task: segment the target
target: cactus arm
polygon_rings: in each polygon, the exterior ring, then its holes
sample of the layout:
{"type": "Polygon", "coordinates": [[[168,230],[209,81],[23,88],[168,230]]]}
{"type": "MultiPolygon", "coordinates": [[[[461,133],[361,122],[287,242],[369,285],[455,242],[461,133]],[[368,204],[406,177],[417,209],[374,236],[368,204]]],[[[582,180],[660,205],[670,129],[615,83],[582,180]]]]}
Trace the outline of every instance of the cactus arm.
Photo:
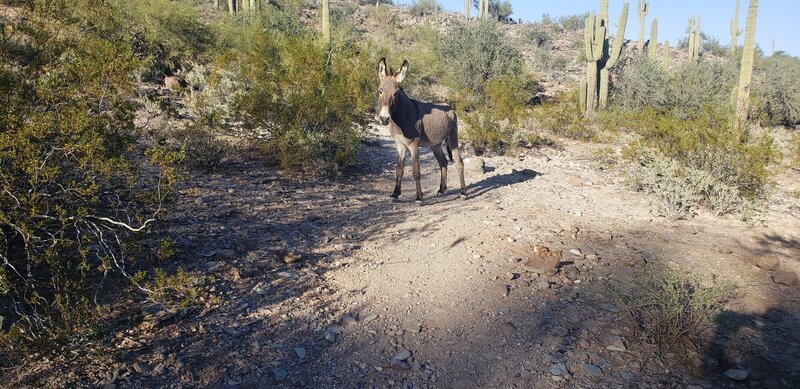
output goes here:
{"type": "Polygon", "coordinates": [[[654,18],[652,21],[651,31],[651,35],[648,48],[649,50],[649,57],[654,60],[656,60],[657,54],[657,46],[658,24],[657,19],[654,18]]]}
{"type": "Polygon", "coordinates": [[[617,29],[614,43],[610,51],[608,60],[606,63],[606,68],[613,68],[617,63],[620,57],[620,56],[624,42],[624,37],[627,24],[629,10],[629,6],[628,2],[625,2],[622,9],[622,12],[616,24],[617,29]]]}
{"type": "Polygon", "coordinates": [[[748,116],[750,103],[750,91],[752,80],[753,66],[755,54],[755,40],[758,5],[758,0],[750,0],[749,8],[746,25],[745,37],[737,95],[736,116],[736,124],[737,128],[742,128],[748,116]]]}

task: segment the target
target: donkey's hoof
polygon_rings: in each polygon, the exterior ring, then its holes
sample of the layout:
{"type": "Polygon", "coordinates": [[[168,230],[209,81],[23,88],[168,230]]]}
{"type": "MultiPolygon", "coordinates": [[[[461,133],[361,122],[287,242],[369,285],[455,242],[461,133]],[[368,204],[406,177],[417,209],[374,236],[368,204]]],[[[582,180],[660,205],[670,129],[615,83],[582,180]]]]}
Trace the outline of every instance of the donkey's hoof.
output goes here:
{"type": "Polygon", "coordinates": [[[468,199],[468,197],[466,193],[461,193],[459,196],[460,199],[464,200],[468,199]]]}
{"type": "Polygon", "coordinates": [[[437,192],[437,197],[441,197],[446,195],[446,191],[441,191],[437,192]]]}
{"type": "Polygon", "coordinates": [[[416,204],[421,206],[424,205],[424,204],[422,200],[423,199],[416,199],[415,202],[416,204]]]}

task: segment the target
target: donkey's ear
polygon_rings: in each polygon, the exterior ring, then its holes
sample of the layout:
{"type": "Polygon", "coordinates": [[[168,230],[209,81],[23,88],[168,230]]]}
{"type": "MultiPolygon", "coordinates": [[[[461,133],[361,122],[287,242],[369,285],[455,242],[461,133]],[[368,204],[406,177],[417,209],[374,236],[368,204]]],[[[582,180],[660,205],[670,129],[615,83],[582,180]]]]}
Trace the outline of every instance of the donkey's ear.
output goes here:
{"type": "Polygon", "coordinates": [[[386,59],[382,58],[379,63],[379,79],[382,80],[388,76],[387,66],[386,63],[386,59]]]}
{"type": "Polygon", "coordinates": [[[401,67],[398,72],[394,75],[395,80],[399,83],[403,81],[406,76],[407,70],[408,70],[409,62],[405,59],[401,67]]]}

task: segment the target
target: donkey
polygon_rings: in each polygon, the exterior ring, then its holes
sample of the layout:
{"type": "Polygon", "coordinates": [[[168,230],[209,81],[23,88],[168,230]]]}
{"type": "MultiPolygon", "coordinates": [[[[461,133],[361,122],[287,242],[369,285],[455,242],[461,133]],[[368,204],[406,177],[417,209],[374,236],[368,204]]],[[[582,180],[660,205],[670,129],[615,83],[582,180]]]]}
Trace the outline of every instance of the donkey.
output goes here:
{"type": "Polygon", "coordinates": [[[393,76],[388,69],[384,57],[379,61],[379,80],[378,99],[379,111],[376,119],[383,125],[388,125],[392,136],[395,141],[397,153],[396,182],[392,198],[397,199],[401,193],[401,185],[405,164],[406,150],[410,152],[412,163],[412,172],[416,185],[416,202],[421,203],[423,195],[420,182],[419,146],[430,147],[439,164],[441,172],[441,179],[438,196],[444,195],[447,188],[447,162],[441,145],[445,143],[450,160],[454,161],[460,178],[461,196],[466,198],[466,189],[463,168],[463,163],[459,147],[457,121],[453,108],[447,104],[422,102],[409,98],[399,86],[406,76],[409,64],[407,59],[393,76]]]}

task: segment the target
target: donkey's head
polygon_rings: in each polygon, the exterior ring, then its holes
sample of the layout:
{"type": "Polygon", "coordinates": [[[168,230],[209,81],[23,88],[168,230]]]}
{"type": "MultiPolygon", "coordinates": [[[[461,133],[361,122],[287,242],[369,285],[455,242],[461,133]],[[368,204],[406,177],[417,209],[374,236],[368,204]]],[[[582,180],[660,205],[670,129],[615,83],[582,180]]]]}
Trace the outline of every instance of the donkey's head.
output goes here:
{"type": "Polygon", "coordinates": [[[383,125],[387,125],[396,107],[398,94],[401,90],[399,85],[405,77],[408,67],[408,61],[404,61],[400,69],[394,75],[390,75],[390,72],[387,67],[385,58],[382,58],[379,63],[379,75],[380,85],[378,91],[378,114],[377,119],[383,125]]]}

